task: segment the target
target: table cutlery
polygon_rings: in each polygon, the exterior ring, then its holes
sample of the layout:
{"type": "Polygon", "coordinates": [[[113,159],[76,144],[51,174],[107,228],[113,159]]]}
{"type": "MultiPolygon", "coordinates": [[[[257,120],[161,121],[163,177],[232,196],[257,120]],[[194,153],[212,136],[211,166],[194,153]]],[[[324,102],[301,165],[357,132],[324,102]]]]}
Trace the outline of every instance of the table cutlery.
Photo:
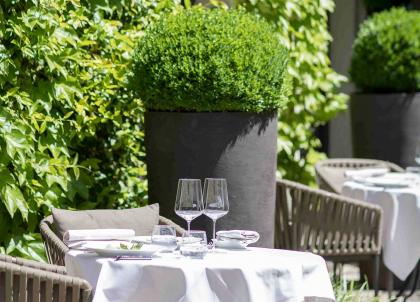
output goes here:
{"type": "Polygon", "coordinates": [[[152,260],[152,258],[151,257],[141,256],[124,256],[123,255],[115,257],[114,261],[127,260],[152,260]]]}

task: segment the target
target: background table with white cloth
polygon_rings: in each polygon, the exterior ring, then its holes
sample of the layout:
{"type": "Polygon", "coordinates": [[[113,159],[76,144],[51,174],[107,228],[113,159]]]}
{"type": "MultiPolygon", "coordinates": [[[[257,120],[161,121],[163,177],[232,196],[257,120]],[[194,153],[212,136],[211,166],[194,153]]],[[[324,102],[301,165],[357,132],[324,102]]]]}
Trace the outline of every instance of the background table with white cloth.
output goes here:
{"type": "Polygon", "coordinates": [[[204,259],[193,259],[182,257],[164,256],[150,260],[122,260],[116,261],[112,258],[102,258],[95,254],[71,249],[66,255],[65,262],[68,274],[86,279],[95,289],[94,302],[150,301],[157,302],[170,302],[174,301],[193,302],[261,302],[279,301],[296,302],[306,301],[315,302],[334,301],[334,294],[324,259],[314,254],[290,251],[258,248],[251,248],[241,251],[235,251],[217,250],[206,255],[204,259]]]}
{"type": "Polygon", "coordinates": [[[420,186],[401,188],[384,188],[367,185],[353,181],[348,181],[343,184],[342,194],[346,196],[365,201],[381,206],[383,210],[383,260],[386,267],[401,280],[405,280],[416,265],[420,258],[420,186]]]}

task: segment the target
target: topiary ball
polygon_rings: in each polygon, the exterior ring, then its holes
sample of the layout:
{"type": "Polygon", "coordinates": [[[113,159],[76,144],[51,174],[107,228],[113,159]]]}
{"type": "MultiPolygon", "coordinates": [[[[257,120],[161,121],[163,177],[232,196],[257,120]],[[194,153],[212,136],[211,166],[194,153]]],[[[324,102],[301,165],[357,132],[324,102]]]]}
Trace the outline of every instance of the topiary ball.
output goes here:
{"type": "Polygon", "coordinates": [[[359,32],[353,46],[353,55],[351,61],[350,74],[353,81],[359,89],[365,92],[412,92],[420,90],[420,12],[416,11],[407,11],[403,8],[399,8],[375,14],[361,25],[359,32]]]}
{"type": "Polygon", "coordinates": [[[166,111],[191,111],[195,112],[218,111],[236,111],[259,112],[277,109],[286,103],[286,94],[289,84],[287,73],[287,51],[281,44],[279,38],[272,27],[264,21],[241,10],[207,9],[198,6],[190,9],[186,9],[167,15],[149,28],[139,42],[133,57],[133,65],[130,86],[143,101],[147,109],[166,111]]]}

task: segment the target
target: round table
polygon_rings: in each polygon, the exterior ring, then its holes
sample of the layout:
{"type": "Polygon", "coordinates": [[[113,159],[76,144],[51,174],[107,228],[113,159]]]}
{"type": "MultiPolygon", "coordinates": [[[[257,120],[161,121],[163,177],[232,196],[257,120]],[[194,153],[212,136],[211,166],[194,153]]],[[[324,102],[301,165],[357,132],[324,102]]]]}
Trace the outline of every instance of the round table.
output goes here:
{"type": "Polygon", "coordinates": [[[405,280],[416,266],[420,258],[420,187],[410,187],[393,189],[371,186],[352,181],[348,181],[343,184],[342,195],[365,201],[381,206],[383,210],[383,261],[386,267],[401,280],[405,280]]]}
{"type": "Polygon", "coordinates": [[[147,260],[122,260],[116,261],[112,258],[102,258],[95,254],[71,249],[66,255],[65,262],[68,274],[86,279],[95,288],[94,302],[144,301],[163,302],[181,301],[186,302],[248,302],[293,301],[330,302],[335,300],[331,283],[324,259],[314,254],[290,251],[258,248],[249,248],[241,251],[230,251],[218,249],[208,254],[202,259],[192,259],[179,256],[164,256],[147,260]]]}

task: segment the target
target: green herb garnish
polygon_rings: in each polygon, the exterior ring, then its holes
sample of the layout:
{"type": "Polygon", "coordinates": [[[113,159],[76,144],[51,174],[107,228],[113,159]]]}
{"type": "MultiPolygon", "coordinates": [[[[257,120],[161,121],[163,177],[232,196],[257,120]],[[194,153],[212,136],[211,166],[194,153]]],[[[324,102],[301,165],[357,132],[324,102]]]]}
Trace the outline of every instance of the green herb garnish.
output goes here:
{"type": "Polygon", "coordinates": [[[142,245],[141,243],[130,243],[128,244],[120,243],[120,248],[124,250],[140,250],[140,249],[142,245]]]}

